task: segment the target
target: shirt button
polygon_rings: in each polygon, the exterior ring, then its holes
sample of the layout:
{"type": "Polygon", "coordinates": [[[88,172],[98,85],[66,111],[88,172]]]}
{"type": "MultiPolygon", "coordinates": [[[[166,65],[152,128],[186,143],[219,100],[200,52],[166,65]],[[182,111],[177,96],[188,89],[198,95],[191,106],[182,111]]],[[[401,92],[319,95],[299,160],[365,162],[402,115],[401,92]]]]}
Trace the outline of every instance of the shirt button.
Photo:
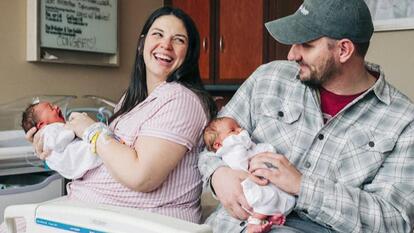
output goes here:
{"type": "Polygon", "coordinates": [[[319,140],[323,140],[324,139],[324,135],[323,134],[319,134],[318,137],[319,140]]]}
{"type": "Polygon", "coordinates": [[[280,111],[277,113],[279,117],[283,117],[284,115],[283,111],[280,111]]]}
{"type": "Polygon", "coordinates": [[[241,228],[242,227],[245,225],[245,221],[242,221],[240,224],[241,228]]]}
{"type": "Polygon", "coordinates": [[[369,147],[374,147],[375,145],[376,144],[372,141],[371,141],[368,143],[369,147]]]}
{"type": "Polygon", "coordinates": [[[305,168],[310,168],[311,167],[311,163],[307,161],[305,164],[305,168]]]}

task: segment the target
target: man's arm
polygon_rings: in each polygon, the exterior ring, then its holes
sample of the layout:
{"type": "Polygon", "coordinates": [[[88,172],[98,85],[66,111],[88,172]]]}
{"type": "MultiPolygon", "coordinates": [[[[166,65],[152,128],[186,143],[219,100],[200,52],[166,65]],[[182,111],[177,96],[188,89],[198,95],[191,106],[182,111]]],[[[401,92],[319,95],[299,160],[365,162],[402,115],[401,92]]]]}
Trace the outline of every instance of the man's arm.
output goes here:
{"type": "MultiPolygon", "coordinates": [[[[204,188],[208,189],[213,188],[213,192],[229,213],[234,217],[241,219],[245,219],[249,216],[242,206],[249,209],[247,202],[244,197],[240,183],[249,175],[243,171],[236,171],[231,169],[222,161],[220,157],[214,156],[214,153],[204,150],[200,155],[198,165],[203,178],[204,188]]],[[[251,101],[252,93],[255,80],[255,72],[238,90],[230,101],[219,114],[220,117],[227,116],[236,120],[243,128],[247,129],[251,128],[251,120],[250,116],[251,108],[251,101]]]]}
{"type": "Polygon", "coordinates": [[[371,182],[366,184],[362,188],[352,187],[327,179],[318,179],[304,175],[302,177],[301,186],[296,209],[307,213],[311,219],[329,226],[338,231],[343,232],[411,232],[413,227],[414,211],[414,123],[411,123],[401,134],[394,148],[387,157],[371,182]]]}
{"type": "Polygon", "coordinates": [[[205,149],[200,153],[198,163],[198,167],[202,176],[203,185],[203,189],[213,191],[214,196],[215,194],[214,190],[211,190],[211,183],[210,185],[211,177],[212,175],[217,168],[221,167],[226,165],[222,160],[220,157],[216,156],[214,152],[211,152],[206,149],[205,149]]]}
{"type": "Polygon", "coordinates": [[[384,162],[373,181],[362,188],[351,186],[338,182],[334,182],[330,179],[321,179],[301,174],[284,156],[271,153],[263,153],[254,157],[250,163],[250,170],[255,175],[263,177],[283,190],[294,195],[298,195],[296,210],[306,213],[314,221],[340,232],[412,232],[414,212],[414,128],[411,124],[403,133],[399,139],[393,151],[384,162]]]}

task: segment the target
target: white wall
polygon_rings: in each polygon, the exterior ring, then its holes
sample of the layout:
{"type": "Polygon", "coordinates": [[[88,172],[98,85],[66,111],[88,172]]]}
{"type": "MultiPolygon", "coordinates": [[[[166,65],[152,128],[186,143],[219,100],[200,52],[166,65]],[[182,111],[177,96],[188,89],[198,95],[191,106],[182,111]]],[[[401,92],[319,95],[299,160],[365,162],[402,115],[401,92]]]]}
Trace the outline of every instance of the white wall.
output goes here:
{"type": "MultiPolygon", "coordinates": [[[[150,13],[163,5],[163,0],[118,0],[119,8],[119,35],[120,67],[107,67],[45,63],[32,63],[26,61],[26,0],[0,0],[0,104],[12,101],[18,98],[42,94],[61,94],[82,96],[88,94],[101,96],[114,100],[118,100],[128,84],[134,60],[139,32],[150,13]]],[[[2,120],[0,113],[0,127],[12,127],[10,121],[2,120]]]]}
{"type": "Polygon", "coordinates": [[[0,104],[11,101],[19,97],[37,94],[69,94],[81,96],[88,94],[103,96],[112,99],[117,100],[128,84],[134,60],[138,37],[138,35],[146,19],[151,12],[163,5],[163,0],[118,0],[119,8],[119,28],[120,66],[115,68],[111,67],[42,63],[34,63],[26,62],[26,0],[0,0],[0,97],[0,104]]]}
{"type": "Polygon", "coordinates": [[[404,31],[375,32],[367,55],[367,60],[377,64],[381,65],[385,73],[386,80],[387,80],[414,101],[414,30],[408,30],[404,31]]]}

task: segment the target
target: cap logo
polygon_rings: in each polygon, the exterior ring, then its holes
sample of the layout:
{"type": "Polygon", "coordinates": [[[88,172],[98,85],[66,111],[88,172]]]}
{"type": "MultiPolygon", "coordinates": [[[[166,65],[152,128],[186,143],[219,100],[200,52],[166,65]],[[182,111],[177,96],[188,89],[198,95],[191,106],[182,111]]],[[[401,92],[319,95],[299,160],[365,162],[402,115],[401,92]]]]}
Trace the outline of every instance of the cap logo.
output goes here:
{"type": "Polygon", "coordinates": [[[299,8],[298,10],[304,15],[308,15],[309,13],[309,11],[305,8],[306,7],[302,4],[299,8]]]}

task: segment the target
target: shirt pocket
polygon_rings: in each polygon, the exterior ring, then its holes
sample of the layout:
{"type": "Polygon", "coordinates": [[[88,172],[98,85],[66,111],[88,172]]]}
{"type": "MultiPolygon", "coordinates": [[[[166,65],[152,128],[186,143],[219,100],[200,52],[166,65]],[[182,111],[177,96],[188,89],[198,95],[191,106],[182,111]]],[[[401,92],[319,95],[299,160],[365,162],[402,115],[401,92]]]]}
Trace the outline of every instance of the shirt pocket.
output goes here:
{"type": "Polygon", "coordinates": [[[278,98],[272,97],[265,100],[255,114],[257,118],[255,130],[251,133],[254,139],[259,142],[268,142],[277,148],[277,152],[285,152],[293,142],[296,136],[298,127],[303,110],[303,106],[288,101],[284,101],[278,98]]]}
{"type": "Polygon", "coordinates": [[[346,142],[338,161],[338,165],[339,179],[356,186],[360,186],[371,182],[377,173],[379,168],[381,167],[388,154],[392,151],[396,144],[397,138],[390,134],[376,131],[352,127],[347,134],[346,142]]]}
{"type": "Polygon", "coordinates": [[[286,124],[292,124],[298,120],[302,113],[303,109],[303,107],[298,105],[299,104],[290,103],[287,101],[282,101],[281,99],[275,98],[269,98],[269,99],[263,102],[260,114],[264,116],[265,117],[273,118],[277,120],[286,124]]]}

